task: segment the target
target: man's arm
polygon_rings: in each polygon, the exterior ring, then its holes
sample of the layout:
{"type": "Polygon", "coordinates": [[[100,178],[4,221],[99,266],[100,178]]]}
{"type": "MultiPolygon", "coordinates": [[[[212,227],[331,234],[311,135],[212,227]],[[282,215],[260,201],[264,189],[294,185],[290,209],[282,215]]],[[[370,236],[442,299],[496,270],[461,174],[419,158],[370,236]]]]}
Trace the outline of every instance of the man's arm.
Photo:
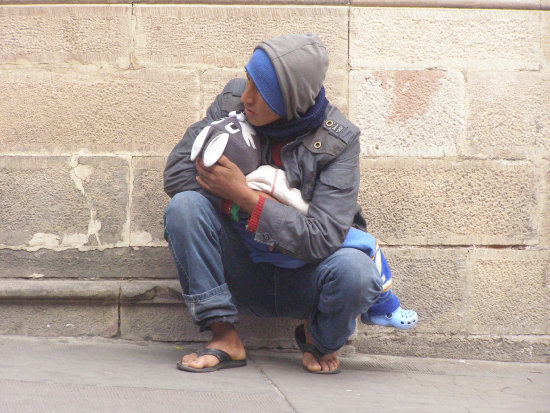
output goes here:
{"type": "Polygon", "coordinates": [[[318,263],[340,248],[358,210],[357,199],[359,184],[359,141],[358,135],[349,141],[345,150],[327,166],[320,173],[315,182],[315,188],[309,206],[308,215],[304,216],[296,209],[282,204],[266,200],[263,205],[255,236],[256,241],[275,246],[294,257],[313,264],[318,263]]]}

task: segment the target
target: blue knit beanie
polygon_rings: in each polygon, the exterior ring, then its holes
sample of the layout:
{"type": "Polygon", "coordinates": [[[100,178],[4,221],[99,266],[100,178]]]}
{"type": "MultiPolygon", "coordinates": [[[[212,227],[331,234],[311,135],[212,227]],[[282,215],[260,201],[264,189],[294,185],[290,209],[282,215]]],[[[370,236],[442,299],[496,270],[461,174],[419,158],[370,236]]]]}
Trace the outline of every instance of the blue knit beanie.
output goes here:
{"type": "Polygon", "coordinates": [[[272,111],[283,118],[286,118],[286,111],[282,94],[274,68],[267,54],[261,49],[256,49],[253,53],[248,63],[245,67],[248,74],[262,97],[272,111]]]}

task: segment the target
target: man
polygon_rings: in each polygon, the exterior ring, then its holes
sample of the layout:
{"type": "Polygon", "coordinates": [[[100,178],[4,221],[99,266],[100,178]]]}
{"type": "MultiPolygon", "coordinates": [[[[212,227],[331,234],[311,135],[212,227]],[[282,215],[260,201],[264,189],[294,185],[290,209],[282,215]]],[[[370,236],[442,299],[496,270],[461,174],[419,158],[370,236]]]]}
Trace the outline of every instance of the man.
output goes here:
{"type": "Polygon", "coordinates": [[[303,352],[302,364],[308,372],[334,373],[339,371],[339,362],[335,353],[353,333],[357,316],[367,311],[381,293],[382,284],[375,266],[367,255],[356,249],[340,248],[350,226],[366,229],[357,202],[359,182],[359,130],[325,99],[323,84],[328,64],[328,55],[322,41],[314,33],[278,37],[262,42],[255,49],[246,67],[248,80],[231,80],[209,108],[205,118],[191,126],[169,157],[165,172],[165,190],[172,198],[165,212],[165,236],[177,267],[184,298],[194,322],[203,330],[211,330],[212,338],[202,351],[185,355],[177,367],[183,370],[201,372],[240,366],[246,364],[246,352],[233,326],[237,321],[237,306],[242,306],[261,317],[290,317],[306,320],[296,331],[296,339],[303,352]],[[242,110],[261,138],[263,162],[284,169],[290,186],[298,188],[309,207],[307,216],[267,195],[250,189],[241,170],[224,155],[214,166],[206,168],[200,159],[192,163],[190,154],[194,139],[204,127],[234,111],[242,110]],[[234,223],[225,212],[238,210],[239,219],[234,223]]]}

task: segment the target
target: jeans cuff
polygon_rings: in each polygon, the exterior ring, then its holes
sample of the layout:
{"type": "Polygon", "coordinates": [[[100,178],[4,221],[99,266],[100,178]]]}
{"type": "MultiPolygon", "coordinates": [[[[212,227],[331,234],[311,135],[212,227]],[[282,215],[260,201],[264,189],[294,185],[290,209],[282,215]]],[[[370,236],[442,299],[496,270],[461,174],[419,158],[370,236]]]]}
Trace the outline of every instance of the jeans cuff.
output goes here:
{"type": "Polygon", "coordinates": [[[212,324],[221,322],[228,323],[233,325],[239,323],[239,320],[237,316],[222,316],[220,317],[215,317],[209,318],[200,322],[199,323],[199,331],[202,332],[209,330],[212,324]]]}
{"type": "Polygon", "coordinates": [[[191,316],[195,324],[201,326],[203,322],[216,318],[227,318],[232,321],[237,315],[237,309],[233,302],[232,296],[226,283],[199,294],[191,295],[182,294],[191,316]]]}

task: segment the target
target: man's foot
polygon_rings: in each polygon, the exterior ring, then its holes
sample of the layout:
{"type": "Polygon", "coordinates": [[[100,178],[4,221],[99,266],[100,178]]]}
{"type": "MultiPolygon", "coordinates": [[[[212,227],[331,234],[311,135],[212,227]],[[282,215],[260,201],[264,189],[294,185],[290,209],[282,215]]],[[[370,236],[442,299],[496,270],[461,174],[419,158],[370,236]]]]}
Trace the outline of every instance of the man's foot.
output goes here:
{"type": "MultiPolygon", "coordinates": [[[[336,352],[324,354],[318,358],[313,354],[311,352],[305,351],[302,358],[302,366],[308,371],[314,373],[326,373],[326,374],[339,372],[339,361],[336,352]]],[[[315,347],[314,341],[311,335],[307,330],[307,320],[304,324],[305,342],[315,347]]]]}
{"type": "MultiPolygon", "coordinates": [[[[215,323],[211,326],[212,334],[212,340],[204,347],[207,349],[216,349],[221,350],[228,354],[232,360],[246,360],[246,352],[243,344],[239,338],[236,331],[232,325],[227,323],[215,323]]],[[[189,367],[193,369],[201,369],[214,367],[221,362],[219,358],[211,354],[207,354],[200,356],[195,352],[182,356],[181,365],[189,367]]]]}

